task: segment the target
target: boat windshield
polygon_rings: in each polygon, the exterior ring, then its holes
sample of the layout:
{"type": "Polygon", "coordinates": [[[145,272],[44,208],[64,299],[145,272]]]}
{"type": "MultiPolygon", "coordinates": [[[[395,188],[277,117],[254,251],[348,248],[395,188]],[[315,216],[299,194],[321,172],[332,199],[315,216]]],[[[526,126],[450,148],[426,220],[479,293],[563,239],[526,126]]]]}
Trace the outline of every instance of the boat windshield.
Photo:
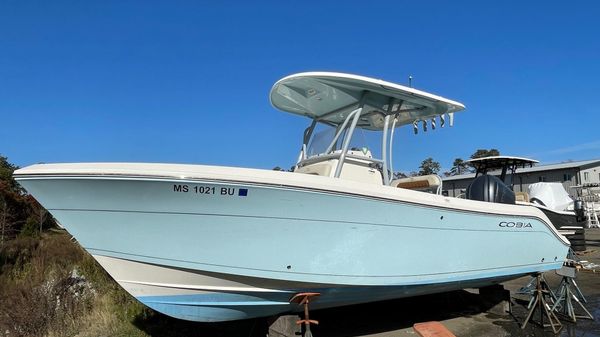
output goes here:
{"type": "MultiPolygon", "coordinates": [[[[359,128],[357,128],[353,134],[350,142],[349,149],[353,151],[362,151],[366,156],[368,151],[370,155],[376,158],[380,158],[380,153],[381,131],[371,131],[359,128]]],[[[322,123],[317,123],[308,144],[307,151],[307,158],[325,154],[335,137],[337,130],[336,128],[328,124],[322,123]]],[[[331,149],[330,153],[341,149],[345,140],[347,128],[346,129],[331,149]]]]}
{"type": "Polygon", "coordinates": [[[381,143],[382,131],[373,131],[360,128],[356,130],[353,135],[350,144],[349,149],[354,151],[361,150],[366,156],[367,154],[373,158],[381,158],[381,143]]]}
{"type": "MultiPolygon", "coordinates": [[[[334,138],[336,133],[336,128],[328,124],[321,123],[317,123],[314,130],[311,138],[308,144],[307,153],[308,158],[322,154],[324,154],[334,138]]],[[[339,141],[336,143],[340,143],[339,141]]]]}

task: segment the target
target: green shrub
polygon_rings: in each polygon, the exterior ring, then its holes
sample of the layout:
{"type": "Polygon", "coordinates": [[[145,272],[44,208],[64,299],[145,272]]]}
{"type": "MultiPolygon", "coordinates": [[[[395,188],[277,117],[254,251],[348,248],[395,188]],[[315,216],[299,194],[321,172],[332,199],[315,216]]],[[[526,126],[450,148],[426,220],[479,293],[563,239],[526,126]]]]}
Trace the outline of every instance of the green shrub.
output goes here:
{"type": "Polygon", "coordinates": [[[20,236],[37,237],[39,237],[40,234],[39,229],[39,223],[35,217],[31,216],[27,218],[27,219],[24,226],[22,227],[20,232],[20,236]]]}

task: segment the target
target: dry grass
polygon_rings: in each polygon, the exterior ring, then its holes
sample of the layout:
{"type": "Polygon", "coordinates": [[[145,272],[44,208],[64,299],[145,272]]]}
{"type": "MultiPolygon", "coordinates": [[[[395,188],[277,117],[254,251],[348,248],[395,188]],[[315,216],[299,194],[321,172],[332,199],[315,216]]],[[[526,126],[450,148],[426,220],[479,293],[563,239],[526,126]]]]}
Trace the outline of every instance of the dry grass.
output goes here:
{"type": "Polygon", "coordinates": [[[92,258],[75,243],[71,242],[68,234],[45,234],[42,238],[20,237],[7,242],[0,250],[0,331],[7,336],[148,336],[132,323],[136,318],[146,315],[144,307],[120,288],[92,258]]]}
{"type": "Polygon", "coordinates": [[[144,306],[120,288],[89,254],[84,251],[78,244],[70,241],[70,236],[65,233],[46,233],[40,238],[20,237],[5,244],[0,250],[0,336],[5,337],[21,336],[76,337],[118,336],[130,337],[167,336],[247,336],[249,332],[256,330],[253,322],[242,321],[231,324],[204,324],[178,320],[158,313],[144,306]]]}

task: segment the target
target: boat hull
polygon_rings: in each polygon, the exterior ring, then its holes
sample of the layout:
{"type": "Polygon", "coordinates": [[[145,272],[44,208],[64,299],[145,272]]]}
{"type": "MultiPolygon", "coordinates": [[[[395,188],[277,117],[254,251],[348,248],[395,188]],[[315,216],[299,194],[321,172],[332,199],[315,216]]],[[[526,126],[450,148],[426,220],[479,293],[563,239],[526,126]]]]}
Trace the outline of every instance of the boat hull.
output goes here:
{"type": "Polygon", "coordinates": [[[537,207],[543,211],[545,215],[549,218],[555,227],[560,231],[572,232],[568,234],[563,235],[569,240],[571,247],[574,251],[585,251],[587,248],[584,228],[587,226],[587,220],[579,221],[575,212],[569,211],[557,211],[551,210],[545,207],[541,207],[538,205],[537,207]]]}
{"type": "Polygon", "coordinates": [[[555,226],[558,230],[559,229],[566,226],[573,227],[585,227],[586,221],[578,221],[577,215],[573,212],[565,211],[559,212],[551,210],[546,208],[539,207],[555,226]]]}
{"type": "MultiPolygon", "coordinates": [[[[314,303],[314,308],[344,305],[426,294],[470,287],[480,287],[528,274],[560,268],[569,247],[541,212],[532,207],[484,205],[480,202],[461,200],[383,187],[371,194],[364,193],[371,188],[357,185],[355,194],[352,188],[323,189],[321,177],[310,178],[303,183],[286,185],[264,182],[271,179],[235,181],[214,174],[210,177],[184,178],[127,175],[55,174],[36,175],[26,170],[16,177],[100,263],[122,287],[146,305],[173,317],[196,321],[221,321],[273,315],[299,309],[288,300],[297,292],[319,292],[323,295],[314,303]]],[[[273,179],[284,179],[294,174],[269,172],[273,179]]]]}
{"type": "Polygon", "coordinates": [[[490,278],[415,285],[359,286],[294,282],[202,272],[197,270],[187,270],[102,256],[94,256],[109,273],[120,277],[119,284],[145,305],[155,310],[179,319],[208,322],[227,321],[272,316],[288,312],[300,312],[302,307],[288,302],[294,294],[302,292],[317,292],[322,295],[310,304],[312,309],[318,309],[416,296],[468,288],[479,288],[495,284],[528,274],[527,273],[490,278]]]}

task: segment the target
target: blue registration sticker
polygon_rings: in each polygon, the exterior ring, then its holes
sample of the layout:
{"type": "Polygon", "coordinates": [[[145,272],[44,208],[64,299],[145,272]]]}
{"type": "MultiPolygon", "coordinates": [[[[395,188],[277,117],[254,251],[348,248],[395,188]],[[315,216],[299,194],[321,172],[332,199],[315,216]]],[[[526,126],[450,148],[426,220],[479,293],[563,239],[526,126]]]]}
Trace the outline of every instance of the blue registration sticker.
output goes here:
{"type": "Polygon", "coordinates": [[[247,196],[248,192],[248,189],[246,189],[240,188],[238,191],[238,196],[245,196],[243,197],[247,196]]]}

